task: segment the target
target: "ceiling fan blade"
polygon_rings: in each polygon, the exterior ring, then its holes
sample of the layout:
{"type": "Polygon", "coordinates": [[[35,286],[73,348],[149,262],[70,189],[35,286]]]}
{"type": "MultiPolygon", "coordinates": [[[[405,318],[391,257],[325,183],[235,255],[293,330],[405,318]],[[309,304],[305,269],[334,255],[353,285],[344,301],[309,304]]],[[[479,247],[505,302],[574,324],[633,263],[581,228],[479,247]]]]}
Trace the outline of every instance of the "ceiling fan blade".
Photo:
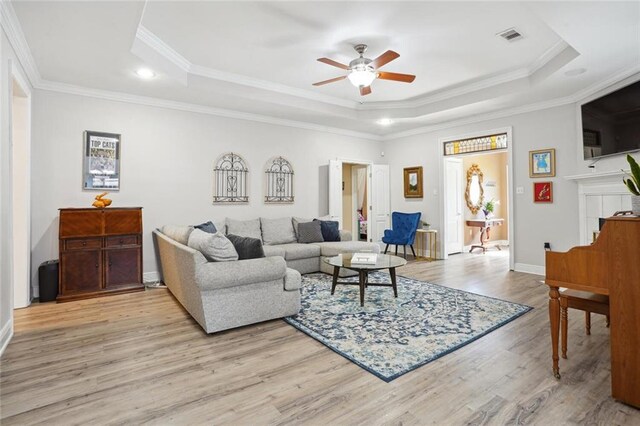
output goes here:
{"type": "Polygon", "coordinates": [[[360,92],[361,96],[364,96],[370,94],[372,91],[370,86],[363,86],[365,87],[360,87],[360,92]]]}
{"type": "Polygon", "coordinates": [[[348,76],[342,76],[338,77],[323,81],[319,82],[313,83],[314,86],[319,86],[342,80],[346,78],[348,76]]]}
{"type": "Polygon", "coordinates": [[[372,61],[372,65],[373,65],[375,69],[377,69],[390,62],[394,60],[400,56],[399,54],[391,50],[389,50],[384,53],[372,61]]]}
{"type": "Polygon", "coordinates": [[[340,63],[328,58],[318,58],[317,61],[322,62],[326,64],[334,66],[345,70],[349,70],[349,67],[346,65],[340,63]]]}
{"type": "Polygon", "coordinates": [[[410,83],[414,81],[416,76],[414,75],[396,73],[388,72],[378,72],[378,79],[397,81],[401,82],[410,83]]]}

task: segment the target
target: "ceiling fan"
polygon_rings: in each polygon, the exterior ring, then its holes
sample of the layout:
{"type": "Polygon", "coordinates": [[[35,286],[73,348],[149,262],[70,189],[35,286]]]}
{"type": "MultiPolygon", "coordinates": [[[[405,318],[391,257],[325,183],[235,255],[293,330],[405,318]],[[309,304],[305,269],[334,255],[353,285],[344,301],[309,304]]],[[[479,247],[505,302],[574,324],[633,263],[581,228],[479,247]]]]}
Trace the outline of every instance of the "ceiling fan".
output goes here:
{"type": "Polygon", "coordinates": [[[367,49],[367,45],[363,44],[354,45],[354,49],[359,53],[360,57],[350,62],[348,66],[340,63],[328,58],[319,58],[318,61],[350,72],[346,75],[319,82],[312,84],[318,86],[339,81],[348,78],[353,85],[359,88],[361,96],[365,96],[371,93],[371,84],[376,78],[385,80],[389,80],[410,83],[414,81],[415,75],[404,74],[380,71],[379,68],[401,56],[394,51],[388,50],[377,58],[373,60],[362,56],[367,49]]]}

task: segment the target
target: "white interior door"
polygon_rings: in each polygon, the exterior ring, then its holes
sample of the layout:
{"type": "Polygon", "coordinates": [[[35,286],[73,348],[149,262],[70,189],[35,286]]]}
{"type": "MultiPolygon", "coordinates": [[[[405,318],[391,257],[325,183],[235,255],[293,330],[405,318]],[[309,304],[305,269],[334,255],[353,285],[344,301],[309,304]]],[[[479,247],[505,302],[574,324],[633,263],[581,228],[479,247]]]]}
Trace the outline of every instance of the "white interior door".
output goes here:
{"type": "Polygon", "coordinates": [[[368,185],[369,190],[370,214],[368,217],[368,237],[370,242],[380,242],[384,233],[384,229],[390,229],[390,196],[389,165],[372,165],[370,171],[368,185]]]}
{"type": "Polygon", "coordinates": [[[463,228],[463,164],[461,159],[451,158],[445,158],[445,180],[444,185],[445,195],[445,206],[446,240],[445,245],[447,254],[459,253],[462,252],[464,243],[463,228]]]}
{"type": "Polygon", "coordinates": [[[343,230],[342,217],[343,210],[342,183],[343,179],[342,172],[342,161],[338,160],[329,160],[329,215],[332,221],[339,221],[339,228],[343,230]]]}

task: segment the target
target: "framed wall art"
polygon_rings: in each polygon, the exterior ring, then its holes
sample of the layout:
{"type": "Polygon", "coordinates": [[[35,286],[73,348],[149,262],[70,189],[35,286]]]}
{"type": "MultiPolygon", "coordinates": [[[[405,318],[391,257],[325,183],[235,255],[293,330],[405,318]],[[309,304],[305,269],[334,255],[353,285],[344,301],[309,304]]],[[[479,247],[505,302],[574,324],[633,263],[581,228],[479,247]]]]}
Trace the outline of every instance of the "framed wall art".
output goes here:
{"type": "Polygon", "coordinates": [[[556,175],[555,166],[555,149],[545,149],[543,150],[529,151],[529,169],[531,178],[544,177],[553,177],[556,175]]]}
{"type": "Polygon", "coordinates": [[[553,182],[533,182],[533,195],[535,203],[553,203],[553,182]]]}
{"type": "Polygon", "coordinates": [[[423,169],[421,165],[416,167],[404,168],[404,198],[423,198],[423,169]]]}
{"type": "Polygon", "coordinates": [[[84,138],[83,181],[83,189],[88,190],[101,190],[118,191],[120,188],[120,174],[121,160],[120,156],[121,144],[121,135],[119,134],[90,131],[84,131],[84,138]]]}

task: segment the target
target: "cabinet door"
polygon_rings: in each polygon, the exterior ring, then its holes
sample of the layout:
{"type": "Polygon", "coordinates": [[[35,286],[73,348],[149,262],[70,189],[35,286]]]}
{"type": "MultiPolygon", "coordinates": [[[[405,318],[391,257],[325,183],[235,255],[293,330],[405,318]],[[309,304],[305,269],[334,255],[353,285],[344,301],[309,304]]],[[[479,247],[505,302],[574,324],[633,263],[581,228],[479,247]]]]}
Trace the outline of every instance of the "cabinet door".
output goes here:
{"type": "Polygon", "coordinates": [[[107,289],[135,284],[141,284],[141,249],[137,247],[135,248],[105,250],[105,256],[106,272],[105,276],[107,289]]]}
{"type": "Polygon", "coordinates": [[[101,250],[91,250],[79,251],[62,252],[60,265],[61,269],[60,277],[61,275],[60,289],[62,295],[81,293],[96,292],[101,290],[102,275],[101,254],[101,250]]]}

